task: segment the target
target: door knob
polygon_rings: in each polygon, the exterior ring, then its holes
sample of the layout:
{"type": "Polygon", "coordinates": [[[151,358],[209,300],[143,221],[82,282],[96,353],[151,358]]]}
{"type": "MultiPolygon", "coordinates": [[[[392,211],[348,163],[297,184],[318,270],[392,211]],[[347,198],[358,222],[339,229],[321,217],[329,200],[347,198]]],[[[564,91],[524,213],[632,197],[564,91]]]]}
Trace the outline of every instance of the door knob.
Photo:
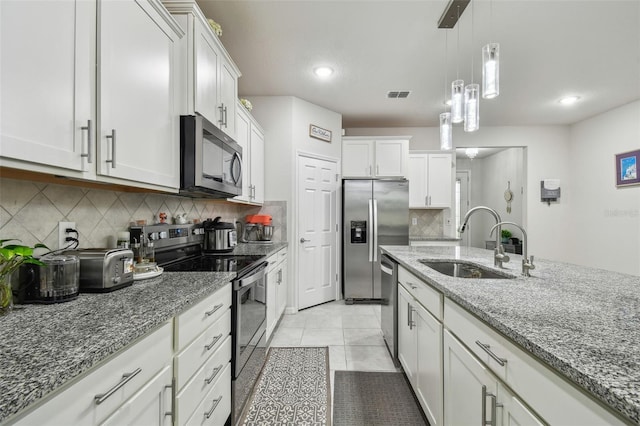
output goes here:
{"type": "Polygon", "coordinates": [[[300,238],[300,243],[309,242],[312,240],[308,240],[304,238],[300,238]]]}

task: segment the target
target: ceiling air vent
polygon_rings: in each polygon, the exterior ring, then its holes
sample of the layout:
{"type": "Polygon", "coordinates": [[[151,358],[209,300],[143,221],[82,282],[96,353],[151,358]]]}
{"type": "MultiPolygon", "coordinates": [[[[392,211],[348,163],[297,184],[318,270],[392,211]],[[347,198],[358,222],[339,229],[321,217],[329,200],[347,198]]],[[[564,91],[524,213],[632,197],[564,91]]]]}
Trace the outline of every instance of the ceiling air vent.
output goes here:
{"type": "Polygon", "coordinates": [[[389,91],[387,94],[387,98],[396,99],[403,99],[408,97],[410,93],[410,91],[389,91]]]}

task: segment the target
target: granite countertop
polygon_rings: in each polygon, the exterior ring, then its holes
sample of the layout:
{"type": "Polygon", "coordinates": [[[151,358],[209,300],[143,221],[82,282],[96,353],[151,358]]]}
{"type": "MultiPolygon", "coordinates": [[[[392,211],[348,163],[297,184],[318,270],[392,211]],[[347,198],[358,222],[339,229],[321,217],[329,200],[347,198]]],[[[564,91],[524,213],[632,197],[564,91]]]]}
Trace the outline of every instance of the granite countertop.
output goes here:
{"type": "Polygon", "coordinates": [[[82,294],[74,301],[48,305],[16,305],[10,314],[0,318],[0,326],[3,331],[0,341],[0,352],[3,358],[0,367],[0,423],[72,379],[87,371],[134,341],[157,328],[174,316],[186,310],[212,293],[226,285],[235,277],[235,273],[221,272],[166,272],[157,278],[139,281],[135,281],[133,285],[110,293],[96,294],[82,294]]]}
{"type": "Polygon", "coordinates": [[[445,276],[420,263],[418,259],[463,259],[493,268],[493,251],[463,247],[430,247],[382,246],[383,250],[420,278],[509,338],[522,348],[636,424],[640,423],[640,277],[536,258],[536,269],[531,272],[531,277],[520,276],[522,256],[510,254],[511,260],[502,271],[513,274],[517,278],[504,280],[483,279],[480,286],[477,280],[445,276]]]}
{"type": "Polygon", "coordinates": [[[284,242],[274,242],[271,244],[247,243],[240,243],[236,246],[231,254],[238,255],[260,255],[269,256],[275,253],[281,249],[288,246],[288,243],[284,242]]]}
{"type": "Polygon", "coordinates": [[[461,238],[451,237],[444,237],[446,236],[438,237],[414,236],[409,236],[409,240],[412,241],[461,241],[461,238]]]}

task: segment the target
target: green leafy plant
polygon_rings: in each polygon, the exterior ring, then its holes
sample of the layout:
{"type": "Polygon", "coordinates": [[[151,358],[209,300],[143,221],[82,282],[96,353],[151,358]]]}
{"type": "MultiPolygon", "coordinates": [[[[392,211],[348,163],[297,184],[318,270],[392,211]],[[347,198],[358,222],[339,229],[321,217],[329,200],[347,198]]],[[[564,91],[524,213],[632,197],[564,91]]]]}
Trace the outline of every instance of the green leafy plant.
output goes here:
{"type": "Polygon", "coordinates": [[[12,295],[10,280],[11,274],[19,268],[23,264],[27,263],[39,265],[45,265],[33,256],[35,248],[44,248],[48,250],[48,247],[43,244],[38,243],[32,247],[14,244],[6,244],[15,241],[21,241],[16,239],[8,239],[6,240],[0,240],[0,309],[3,309],[11,305],[12,295]]]}
{"type": "Polygon", "coordinates": [[[505,239],[511,238],[512,234],[511,231],[510,231],[506,229],[502,229],[501,232],[501,236],[504,240],[505,239]]]}

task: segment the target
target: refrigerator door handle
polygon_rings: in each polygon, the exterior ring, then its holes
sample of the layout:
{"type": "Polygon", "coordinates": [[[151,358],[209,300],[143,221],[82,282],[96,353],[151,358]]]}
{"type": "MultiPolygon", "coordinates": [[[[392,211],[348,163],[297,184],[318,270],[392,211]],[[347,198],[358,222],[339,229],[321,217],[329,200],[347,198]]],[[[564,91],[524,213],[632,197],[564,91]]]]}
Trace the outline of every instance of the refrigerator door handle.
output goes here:
{"type": "Polygon", "coordinates": [[[373,235],[375,231],[373,227],[373,200],[369,198],[368,203],[368,226],[371,230],[371,234],[372,234],[369,239],[368,246],[368,261],[371,262],[373,261],[373,251],[372,249],[374,245],[373,240],[373,235]]]}
{"type": "Polygon", "coordinates": [[[377,200],[373,198],[373,221],[374,219],[373,228],[373,262],[377,262],[378,246],[378,220],[377,200]]]}

